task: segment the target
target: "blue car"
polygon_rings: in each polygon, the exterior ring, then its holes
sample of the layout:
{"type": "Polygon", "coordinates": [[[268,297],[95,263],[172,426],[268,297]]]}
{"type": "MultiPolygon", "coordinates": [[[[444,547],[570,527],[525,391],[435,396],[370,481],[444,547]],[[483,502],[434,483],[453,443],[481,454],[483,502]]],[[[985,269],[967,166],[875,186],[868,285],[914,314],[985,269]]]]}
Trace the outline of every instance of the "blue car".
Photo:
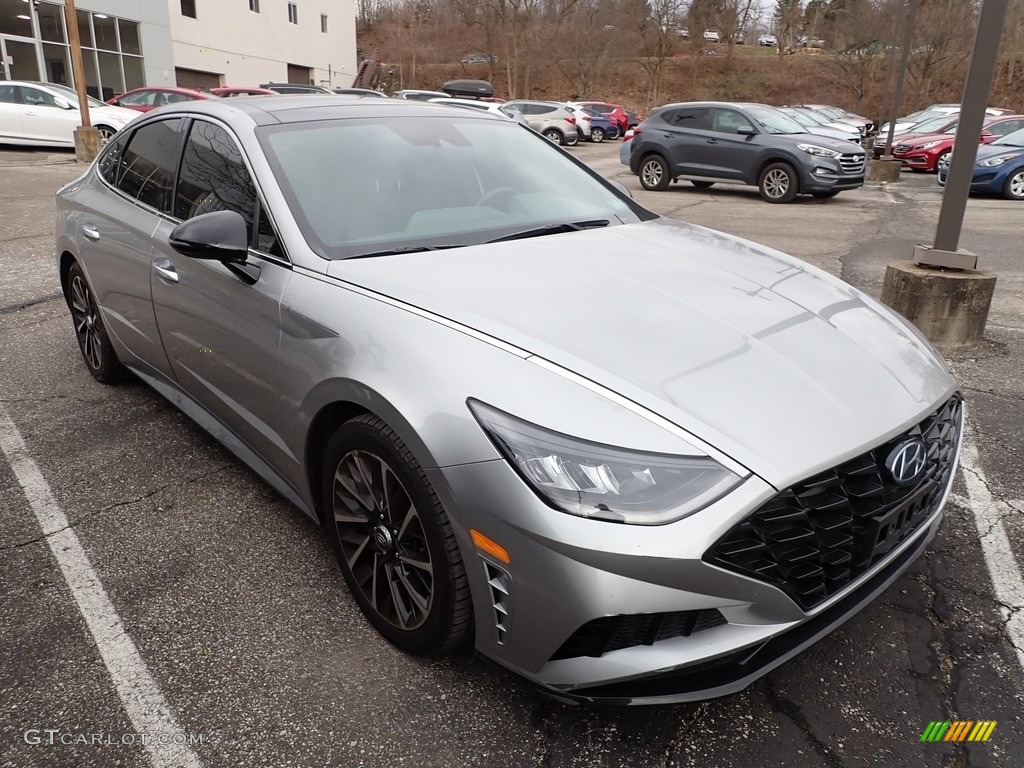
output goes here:
{"type": "Polygon", "coordinates": [[[611,120],[606,115],[589,108],[584,108],[584,112],[590,117],[591,128],[590,141],[595,142],[601,142],[607,139],[614,139],[618,138],[620,132],[617,124],[611,120]]]}
{"type": "MultiPolygon", "coordinates": [[[[971,192],[977,192],[999,194],[1008,199],[1017,200],[1024,200],[1024,129],[1020,129],[979,148],[972,177],[971,192]]],[[[937,168],[939,186],[945,186],[949,165],[949,155],[940,158],[937,168]]]]}

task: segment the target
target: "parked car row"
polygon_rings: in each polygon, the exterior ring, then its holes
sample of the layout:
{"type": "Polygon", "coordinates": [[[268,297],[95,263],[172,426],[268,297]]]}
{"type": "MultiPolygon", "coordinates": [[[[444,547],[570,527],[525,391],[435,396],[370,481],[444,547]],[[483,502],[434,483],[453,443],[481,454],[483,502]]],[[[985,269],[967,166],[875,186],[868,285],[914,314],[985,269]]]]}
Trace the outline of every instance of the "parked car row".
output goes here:
{"type": "Polygon", "coordinates": [[[771,203],[789,203],[799,194],[809,194],[819,198],[830,198],[842,191],[859,187],[863,185],[866,155],[856,138],[847,140],[812,132],[817,126],[807,126],[780,109],[763,104],[720,102],[691,102],[666,105],[658,108],[636,128],[629,144],[629,165],[646,190],[665,190],[671,183],[684,179],[702,190],[719,182],[756,186],[764,200],[771,203]]]}

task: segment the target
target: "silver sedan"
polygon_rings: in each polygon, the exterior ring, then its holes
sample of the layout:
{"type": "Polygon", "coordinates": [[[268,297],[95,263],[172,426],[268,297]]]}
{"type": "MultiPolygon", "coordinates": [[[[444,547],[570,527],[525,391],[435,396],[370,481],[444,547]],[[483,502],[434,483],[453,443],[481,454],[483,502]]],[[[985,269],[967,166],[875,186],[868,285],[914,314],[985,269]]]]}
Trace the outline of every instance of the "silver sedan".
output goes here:
{"type": "Polygon", "coordinates": [[[901,574],[936,534],[957,460],[963,412],[956,382],[930,344],[897,315],[839,280],[784,254],[707,229],[657,217],[547,140],[509,120],[450,107],[388,100],[295,96],[182,104],[149,112],[115,137],[85,174],[59,192],[56,253],[61,281],[85,363],[96,380],[112,385],[131,373],[168,398],[325,530],[356,603],[385,639],[408,652],[432,655],[471,640],[480,652],[564,700],[627,703],[693,700],[736,692],[843,623],[901,574]]]}

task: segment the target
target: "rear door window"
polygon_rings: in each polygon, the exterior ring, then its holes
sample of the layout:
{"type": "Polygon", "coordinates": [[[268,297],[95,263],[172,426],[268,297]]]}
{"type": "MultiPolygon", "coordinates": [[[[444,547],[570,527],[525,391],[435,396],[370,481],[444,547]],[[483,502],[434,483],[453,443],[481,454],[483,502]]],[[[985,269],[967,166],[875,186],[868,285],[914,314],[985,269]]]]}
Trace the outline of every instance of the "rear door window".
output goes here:
{"type": "Polygon", "coordinates": [[[128,144],[119,159],[119,167],[114,173],[116,187],[124,193],[165,214],[171,214],[173,183],[181,149],[185,120],[180,117],[146,124],[134,131],[128,144]]]}
{"type": "Polygon", "coordinates": [[[670,122],[674,127],[690,129],[707,129],[707,117],[709,110],[706,108],[682,108],[675,111],[672,116],[671,120],[666,119],[666,122],[670,122]]]}

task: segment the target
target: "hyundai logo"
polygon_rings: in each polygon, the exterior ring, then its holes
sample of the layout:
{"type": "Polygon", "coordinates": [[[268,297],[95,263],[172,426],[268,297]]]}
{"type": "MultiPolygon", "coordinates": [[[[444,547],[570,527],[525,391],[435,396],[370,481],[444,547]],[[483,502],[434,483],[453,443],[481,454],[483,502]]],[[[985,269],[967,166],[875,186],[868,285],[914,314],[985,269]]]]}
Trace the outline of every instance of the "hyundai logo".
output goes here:
{"type": "Polygon", "coordinates": [[[927,455],[927,448],[922,440],[915,438],[901,443],[891,452],[886,460],[885,464],[897,485],[908,485],[914,482],[920,475],[925,467],[927,455]]]}

